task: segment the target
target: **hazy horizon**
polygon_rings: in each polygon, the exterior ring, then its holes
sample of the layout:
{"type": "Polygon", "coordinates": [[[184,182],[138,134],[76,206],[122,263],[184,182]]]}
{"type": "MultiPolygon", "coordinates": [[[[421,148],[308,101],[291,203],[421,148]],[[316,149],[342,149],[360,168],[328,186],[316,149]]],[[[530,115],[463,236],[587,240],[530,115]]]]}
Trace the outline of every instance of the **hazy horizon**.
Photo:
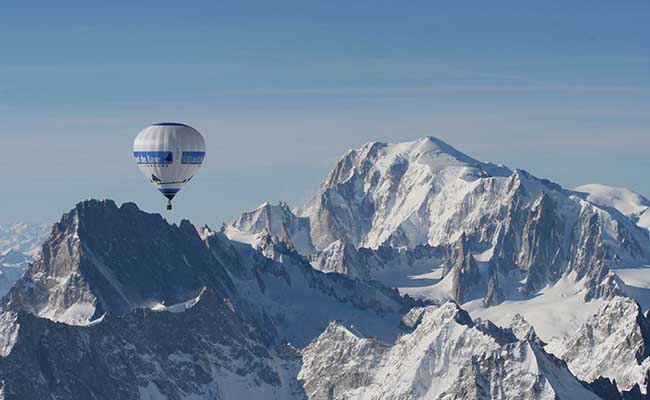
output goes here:
{"type": "MultiPolygon", "coordinates": [[[[127,198],[119,199],[108,197],[93,197],[81,198],[76,202],[72,202],[67,209],[61,212],[66,213],[78,203],[82,201],[90,199],[107,200],[112,200],[116,202],[118,206],[127,202],[132,202],[145,211],[153,213],[158,213],[171,222],[178,222],[182,219],[188,219],[196,225],[201,226],[205,224],[209,225],[212,229],[218,229],[222,222],[229,222],[239,216],[242,212],[249,211],[257,207],[266,202],[275,204],[279,202],[286,202],[293,208],[302,206],[311,196],[317,192],[318,188],[329,172],[335,166],[335,159],[330,166],[324,167],[322,176],[314,182],[304,182],[304,187],[308,188],[312,185],[311,191],[305,191],[302,197],[297,196],[292,199],[287,199],[279,197],[271,200],[267,199],[263,199],[247,208],[233,208],[232,214],[221,220],[205,220],[197,221],[180,213],[187,212],[186,208],[182,204],[182,200],[178,202],[183,211],[179,212],[173,211],[169,212],[164,210],[164,203],[167,201],[157,196],[148,196],[155,198],[147,200],[148,209],[140,205],[137,200],[131,200],[127,198]]],[[[7,224],[24,222],[29,223],[53,223],[59,220],[60,215],[56,215],[53,219],[48,221],[42,220],[31,220],[28,218],[11,221],[4,221],[0,223],[7,224]]],[[[512,169],[527,169],[503,163],[497,160],[492,160],[475,157],[480,161],[491,162],[497,164],[503,164],[512,169]]],[[[603,184],[603,182],[587,182],[570,186],[563,185],[561,182],[555,182],[560,184],[566,189],[572,189],[578,186],[595,183],[603,184]]],[[[406,138],[402,141],[409,141],[424,137],[434,135],[425,135],[420,137],[406,138]]],[[[540,178],[547,178],[537,174],[534,171],[526,170],[540,178]]],[[[456,149],[470,156],[475,156],[458,148],[456,149]]],[[[644,194],[639,192],[632,187],[628,188],[646,197],[644,194]]],[[[291,170],[286,172],[291,175],[291,170]]],[[[249,179],[256,179],[253,176],[249,179]]],[[[282,179],[278,175],[277,179],[282,179]]],[[[255,198],[252,194],[250,197],[255,198]]],[[[448,143],[454,147],[452,143],[448,143]]]]}

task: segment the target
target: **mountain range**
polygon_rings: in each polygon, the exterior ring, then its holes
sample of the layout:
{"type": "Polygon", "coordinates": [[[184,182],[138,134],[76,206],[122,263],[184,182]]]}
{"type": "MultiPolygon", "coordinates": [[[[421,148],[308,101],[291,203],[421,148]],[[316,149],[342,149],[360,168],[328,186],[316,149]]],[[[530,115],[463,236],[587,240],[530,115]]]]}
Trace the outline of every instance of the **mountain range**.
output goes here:
{"type": "Polygon", "coordinates": [[[132,203],[90,200],[78,204],[51,228],[40,253],[2,299],[0,318],[0,399],[70,398],[75,399],[231,399],[235,398],[284,399],[596,399],[647,398],[650,367],[650,321],[645,313],[650,300],[650,238],[647,221],[650,201],[627,189],[590,185],[569,189],[521,170],[475,160],[438,139],[429,137],[406,143],[370,143],[344,154],[308,203],[294,210],[285,203],[265,204],[214,230],[189,223],[170,224],[159,215],[145,213],[132,203]]]}
{"type": "Polygon", "coordinates": [[[12,286],[23,274],[26,264],[38,257],[40,253],[42,243],[47,237],[50,230],[50,226],[46,224],[35,224],[15,223],[13,224],[0,224],[0,297],[5,295],[12,286]]]}

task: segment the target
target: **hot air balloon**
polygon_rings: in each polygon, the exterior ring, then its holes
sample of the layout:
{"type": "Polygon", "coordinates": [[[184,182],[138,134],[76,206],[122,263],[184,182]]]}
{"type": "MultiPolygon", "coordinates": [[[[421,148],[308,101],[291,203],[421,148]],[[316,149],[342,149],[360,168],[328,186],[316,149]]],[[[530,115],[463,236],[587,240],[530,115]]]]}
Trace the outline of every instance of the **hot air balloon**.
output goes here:
{"type": "Polygon", "coordinates": [[[190,181],[202,164],[205,156],[205,142],[201,134],[193,128],[185,124],[165,122],[151,125],[139,132],[134,141],[133,152],[138,166],[147,179],[168,199],[167,210],[172,210],[171,201],[186,183],[190,181]]]}

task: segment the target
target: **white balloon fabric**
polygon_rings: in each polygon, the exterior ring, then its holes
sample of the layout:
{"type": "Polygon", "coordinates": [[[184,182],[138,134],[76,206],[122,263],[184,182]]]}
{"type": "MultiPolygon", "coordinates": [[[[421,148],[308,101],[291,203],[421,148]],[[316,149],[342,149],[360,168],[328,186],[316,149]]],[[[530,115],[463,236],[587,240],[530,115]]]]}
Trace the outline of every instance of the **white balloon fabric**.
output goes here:
{"type": "Polygon", "coordinates": [[[133,146],[134,156],[139,168],[145,176],[168,200],[167,209],[171,209],[171,201],[184,185],[191,180],[203,162],[206,153],[205,142],[201,134],[193,128],[185,124],[165,122],[152,125],[144,129],[136,136],[133,146]]]}

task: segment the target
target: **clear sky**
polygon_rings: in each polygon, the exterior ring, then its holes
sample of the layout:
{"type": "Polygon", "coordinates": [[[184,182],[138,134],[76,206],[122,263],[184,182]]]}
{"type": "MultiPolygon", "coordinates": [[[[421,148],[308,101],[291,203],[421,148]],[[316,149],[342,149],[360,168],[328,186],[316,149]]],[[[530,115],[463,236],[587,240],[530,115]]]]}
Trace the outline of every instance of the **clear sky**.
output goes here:
{"type": "Polygon", "coordinates": [[[177,197],[171,221],[184,217],[215,227],[264,201],[284,200],[298,206],[315,190],[333,164],[348,149],[370,141],[404,141],[427,135],[436,136],[474,157],[524,169],[568,187],[596,182],[629,187],[649,197],[650,191],[650,0],[596,1],[507,1],[486,2],[380,1],[262,2],[152,1],[6,2],[0,14],[0,179],[0,222],[52,222],[84,198],[104,198],[135,202],[148,211],[163,212],[164,198],[143,178],[131,156],[132,140],[140,129],[153,122],[172,121],[190,123],[205,135],[208,147],[206,163],[194,181],[177,197]]]}

